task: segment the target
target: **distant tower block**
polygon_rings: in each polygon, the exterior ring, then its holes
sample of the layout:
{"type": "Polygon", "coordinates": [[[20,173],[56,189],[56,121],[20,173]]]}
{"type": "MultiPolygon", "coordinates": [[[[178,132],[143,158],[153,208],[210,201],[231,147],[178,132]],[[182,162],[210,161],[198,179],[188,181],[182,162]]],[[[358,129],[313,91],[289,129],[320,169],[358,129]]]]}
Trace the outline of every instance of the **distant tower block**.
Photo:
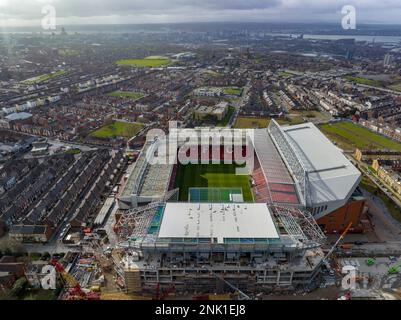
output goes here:
{"type": "Polygon", "coordinates": [[[390,67],[392,66],[394,61],[394,57],[390,54],[386,54],[384,57],[383,64],[384,67],[390,67]]]}

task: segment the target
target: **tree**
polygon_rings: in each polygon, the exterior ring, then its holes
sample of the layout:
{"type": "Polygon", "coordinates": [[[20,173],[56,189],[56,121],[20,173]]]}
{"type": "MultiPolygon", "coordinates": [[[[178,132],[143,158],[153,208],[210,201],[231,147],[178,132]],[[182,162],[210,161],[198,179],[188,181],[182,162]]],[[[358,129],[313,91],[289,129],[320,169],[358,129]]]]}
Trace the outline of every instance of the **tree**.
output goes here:
{"type": "Polygon", "coordinates": [[[50,253],[49,252],[45,252],[44,254],[43,252],[43,256],[42,254],[41,260],[46,261],[50,259],[51,257],[50,253]]]}
{"type": "Polygon", "coordinates": [[[18,297],[26,290],[28,283],[27,279],[25,277],[21,277],[14,283],[13,287],[10,292],[10,295],[14,297],[18,297]]]}

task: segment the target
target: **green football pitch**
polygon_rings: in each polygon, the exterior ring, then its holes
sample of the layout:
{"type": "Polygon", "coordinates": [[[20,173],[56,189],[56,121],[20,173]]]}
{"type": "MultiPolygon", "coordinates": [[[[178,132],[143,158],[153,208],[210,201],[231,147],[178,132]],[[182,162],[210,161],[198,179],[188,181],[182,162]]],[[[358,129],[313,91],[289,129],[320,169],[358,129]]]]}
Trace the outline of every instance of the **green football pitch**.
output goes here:
{"type": "Polygon", "coordinates": [[[243,196],[245,202],[253,202],[253,197],[251,189],[249,176],[241,175],[236,175],[235,170],[238,166],[233,164],[232,165],[224,164],[218,164],[196,165],[190,164],[188,165],[179,165],[179,166],[175,182],[175,187],[180,189],[179,196],[179,201],[188,201],[189,196],[188,196],[190,188],[212,188],[241,189],[243,196]]]}
{"type": "Polygon", "coordinates": [[[242,188],[189,188],[189,197],[188,201],[197,203],[202,202],[222,203],[243,202],[243,197],[242,188]]]}

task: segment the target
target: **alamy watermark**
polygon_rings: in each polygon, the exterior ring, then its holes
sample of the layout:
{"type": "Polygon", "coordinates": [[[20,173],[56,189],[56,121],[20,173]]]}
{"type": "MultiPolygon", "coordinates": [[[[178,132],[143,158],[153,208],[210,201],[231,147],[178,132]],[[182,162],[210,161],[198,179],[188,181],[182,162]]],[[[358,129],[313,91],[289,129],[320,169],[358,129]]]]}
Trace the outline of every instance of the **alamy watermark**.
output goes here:
{"type": "Polygon", "coordinates": [[[344,265],[341,271],[344,276],[342,279],[341,284],[342,289],[347,290],[355,290],[356,288],[356,282],[357,284],[356,278],[357,274],[357,270],[355,266],[347,265],[345,267],[344,265]]]}
{"type": "Polygon", "coordinates": [[[55,290],[57,285],[56,281],[57,277],[57,275],[55,267],[51,265],[47,265],[42,268],[42,274],[45,274],[41,280],[41,285],[42,289],[49,290],[55,290]]]}
{"type": "Polygon", "coordinates": [[[360,272],[357,267],[350,265],[346,265],[342,267],[341,272],[343,276],[341,280],[341,287],[343,290],[350,291],[361,289],[391,289],[394,287],[399,287],[397,286],[401,281],[401,274],[373,274],[366,272],[360,272]]]}
{"type": "Polygon", "coordinates": [[[43,4],[41,8],[42,19],[41,20],[41,28],[47,31],[52,31],[56,30],[57,26],[56,21],[56,9],[54,5],[53,4],[53,0],[36,0],[43,4]]]}
{"type": "Polygon", "coordinates": [[[343,15],[341,23],[343,29],[346,30],[355,30],[356,28],[356,9],[354,6],[350,5],[346,5],[342,7],[341,14],[343,15]]]}

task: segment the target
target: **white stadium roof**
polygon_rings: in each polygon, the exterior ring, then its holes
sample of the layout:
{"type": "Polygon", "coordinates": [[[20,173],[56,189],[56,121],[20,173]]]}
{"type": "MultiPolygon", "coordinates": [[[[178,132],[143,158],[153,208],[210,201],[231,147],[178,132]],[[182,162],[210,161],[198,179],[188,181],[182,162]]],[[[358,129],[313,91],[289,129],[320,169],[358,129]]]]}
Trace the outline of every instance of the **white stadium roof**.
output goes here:
{"type": "Polygon", "coordinates": [[[325,203],[333,201],[346,201],[357,186],[360,180],[361,174],[357,168],[344,156],[341,150],[337,147],[312,123],[303,124],[285,127],[280,127],[284,133],[287,140],[290,144],[302,165],[308,173],[311,201],[316,204],[325,203]]]}
{"type": "Polygon", "coordinates": [[[248,238],[275,239],[280,238],[278,234],[267,205],[262,203],[237,204],[181,203],[167,203],[165,209],[158,237],[161,238],[217,238],[218,243],[224,243],[224,238],[248,238]]]}

